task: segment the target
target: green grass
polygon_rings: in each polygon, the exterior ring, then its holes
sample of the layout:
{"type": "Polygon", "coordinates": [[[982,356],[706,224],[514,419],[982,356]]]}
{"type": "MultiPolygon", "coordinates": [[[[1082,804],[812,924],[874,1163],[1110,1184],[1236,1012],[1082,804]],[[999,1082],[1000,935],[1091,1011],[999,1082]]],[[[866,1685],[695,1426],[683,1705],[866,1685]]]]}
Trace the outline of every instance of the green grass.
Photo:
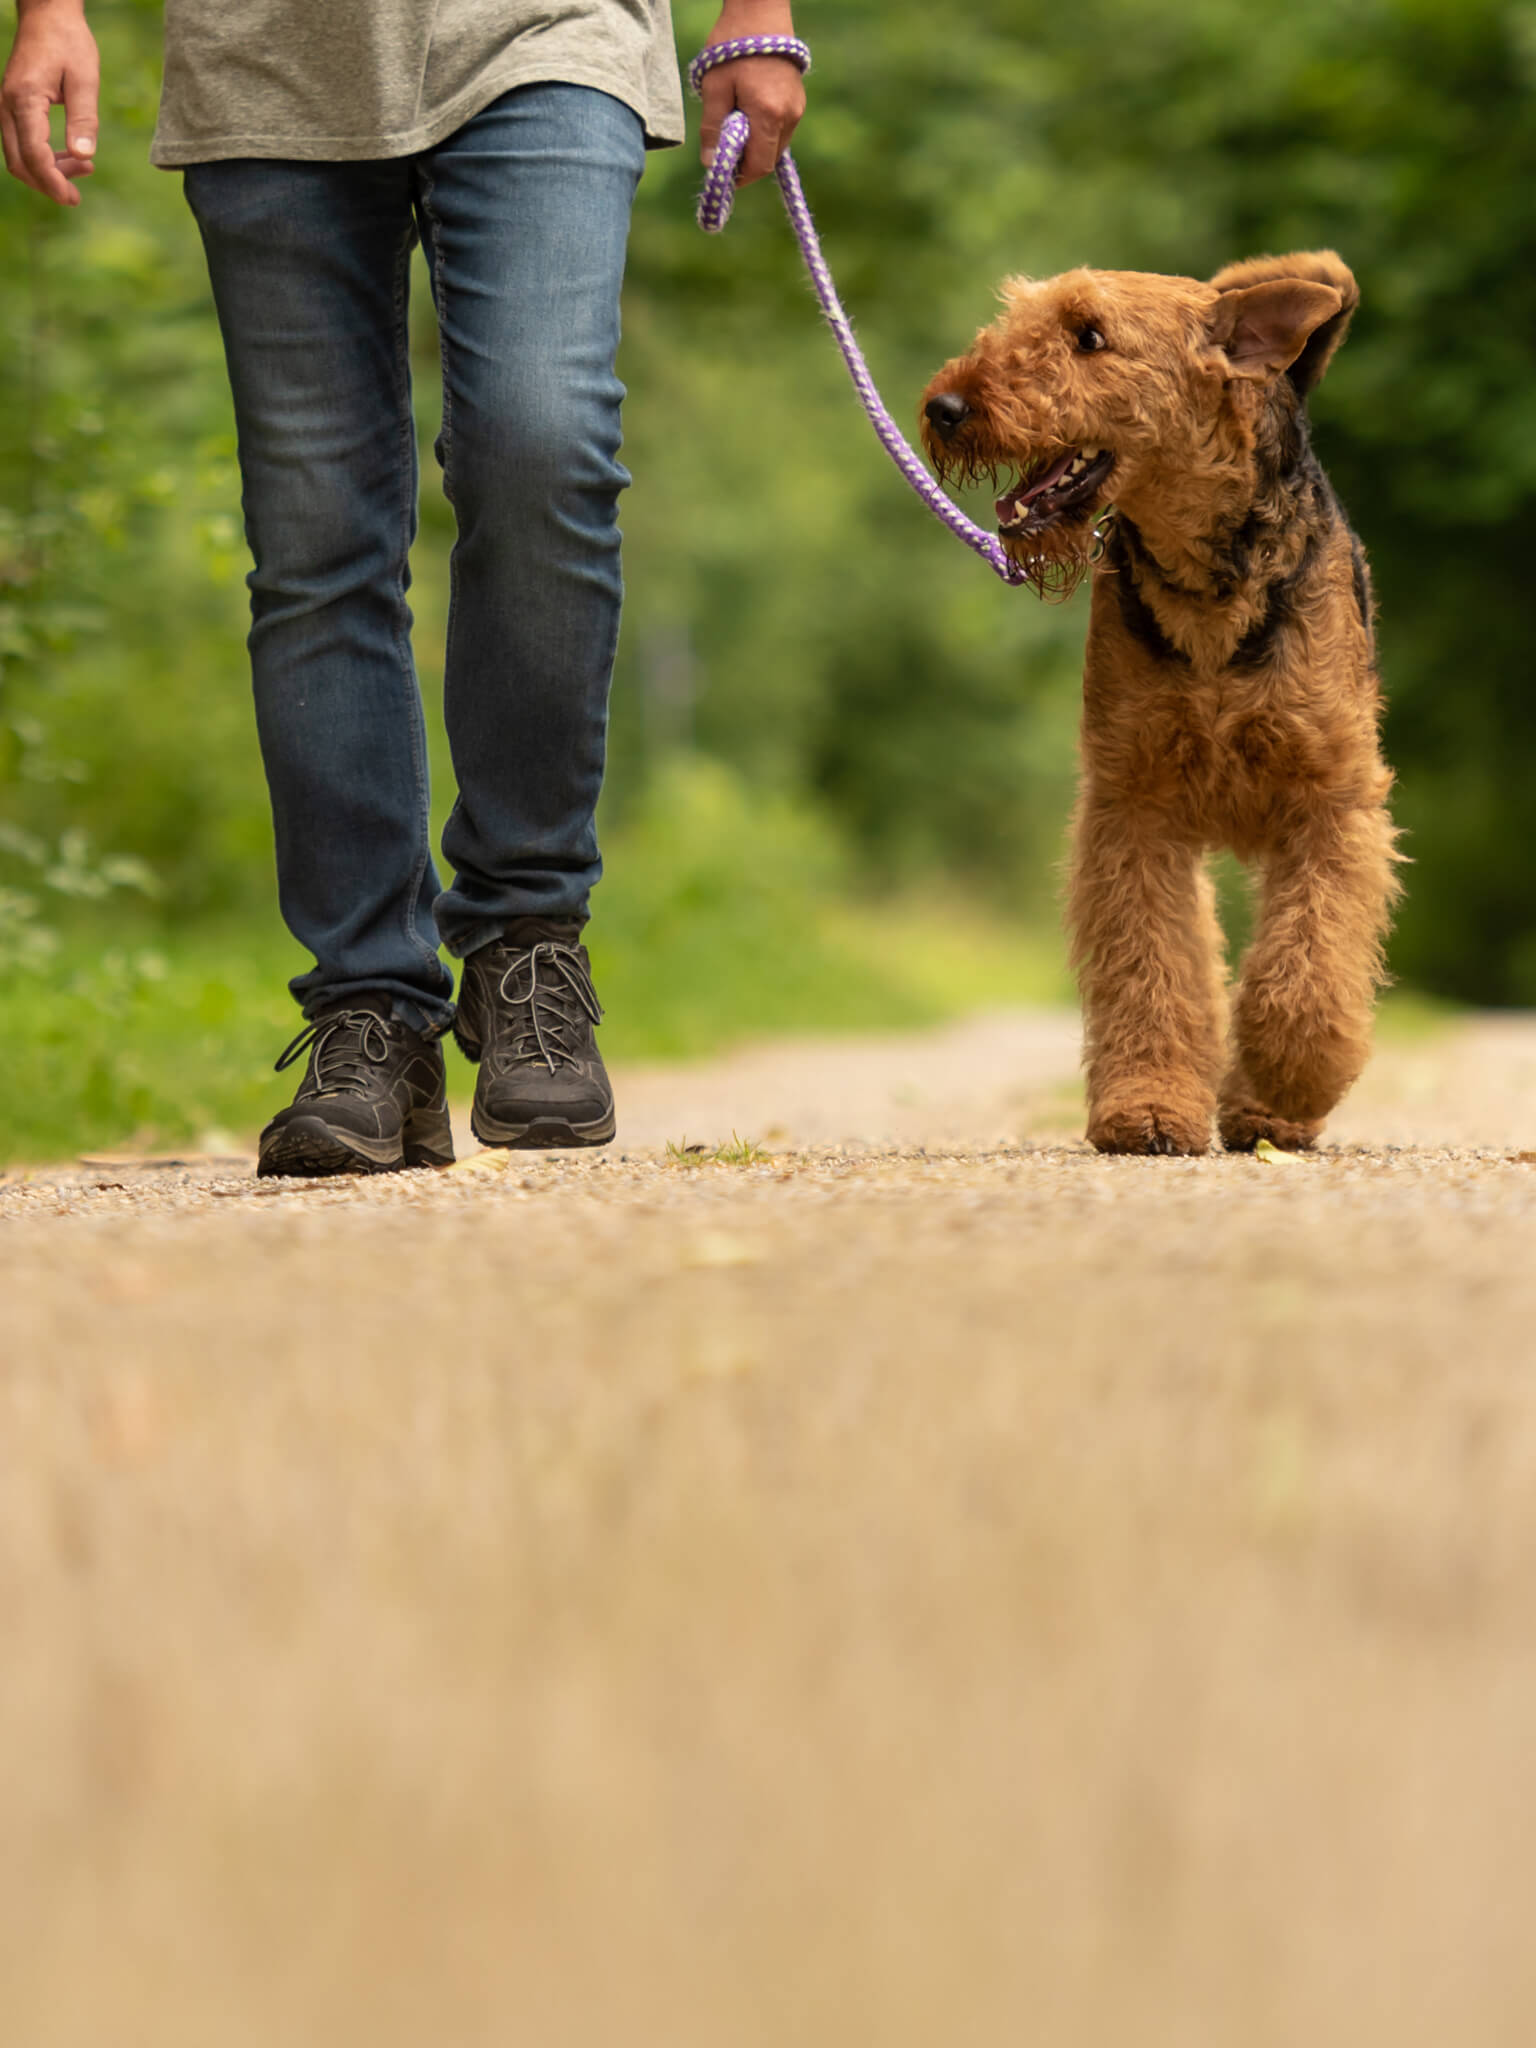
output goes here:
{"type": "MultiPolygon", "coordinates": [[[[46,1160],[95,1149],[195,1147],[206,1150],[244,1143],[291,1093],[291,1075],[274,1075],[272,1061],[302,1023],[284,984],[305,962],[276,922],[195,928],[169,937],[145,930],[110,945],[87,926],[73,934],[48,976],[16,976],[0,992],[0,1037],[8,1082],[0,1108],[0,1162],[46,1160]]],[[[981,1007],[1071,1000],[1059,942],[1052,933],[1008,928],[967,909],[927,899],[864,905],[836,897],[820,905],[785,904],[786,929],[774,944],[765,912],[739,940],[731,935],[723,904],[697,924],[674,927],[642,953],[635,933],[593,926],[598,982],[609,1012],[603,1033],[604,1052],[614,1061],[699,1056],[766,1034],[914,1028],[981,1007]],[[793,953],[793,973],[780,972],[785,951],[793,953]]],[[[1457,1013],[1409,992],[1390,993],[1381,1007],[1380,1034],[1384,1044],[1421,1040],[1445,1028],[1457,1013]]],[[[449,1044],[450,1089],[463,1098],[472,1090],[471,1071],[449,1044]]],[[[749,1163],[750,1140],[720,1153],[721,1163],[749,1163]]]]}
{"type": "MultiPolygon", "coordinates": [[[[601,1043],[612,1062],[703,1057],[749,1039],[781,1035],[912,1029],[984,1007],[1072,1001],[1061,938],[1054,925],[1015,926],[953,895],[860,900],[840,848],[814,812],[750,789],[722,768],[693,761],[658,779],[646,804],[608,836],[608,867],[588,936],[607,1017],[601,1043]]],[[[13,973],[0,988],[0,1038],[7,1084],[0,1102],[0,1162],[53,1159],[106,1148],[214,1150],[244,1144],[292,1093],[293,1074],[274,1075],[272,1061],[302,1024],[285,983],[308,965],[275,916],[164,929],[147,908],[108,913],[81,909],[46,973],[13,973]]],[[[1423,1039],[1456,1013],[1408,991],[1388,996],[1380,1020],[1384,1040],[1423,1039]]],[[[474,1083],[453,1045],[448,1046],[450,1092],[465,1099],[474,1083]]],[[[750,1141],[706,1160],[750,1164],[750,1141]]]]}
{"type": "MultiPolygon", "coordinates": [[[[747,1039],[782,1034],[910,1029],[982,1006],[1071,998],[1056,936],[1009,928],[974,907],[933,897],[868,904],[856,900],[840,850],[818,818],[800,806],[752,792],[725,771],[694,762],[659,778],[649,802],[608,838],[608,868],[588,937],[607,1014],[601,1043],[613,1062],[703,1056],[747,1039]]],[[[0,989],[0,1037],[8,1085],[0,1102],[0,1161],[47,1160],[94,1149],[242,1145],[291,1094],[294,1076],[273,1074],[271,1062],[302,1025],[285,983],[308,964],[271,912],[266,918],[165,929],[144,909],[78,915],[46,973],[14,973],[0,989]]],[[[450,1044],[450,1091],[467,1098],[472,1073],[450,1044]]]]}
{"type": "Polygon", "coordinates": [[[1379,1005],[1377,1020],[1377,1037],[1382,1043],[1398,1045],[1421,1043],[1436,1037],[1465,1013],[1461,1006],[1446,999],[1409,988],[1395,988],[1386,992],[1379,1005]]]}
{"type": "Polygon", "coordinates": [[[755,1140],[743,1138],[733,1130],[732,1139],[713,1148],[688,1141],[686,1136],[676,1141],[668,1141],[665,1148],[665,1160],[667,1164],[691,1169],[707,1165],[748,1166],[767,1163],[772,1157],[771,1153],[755,1140]]]}
{"type": "MultiPolygon", "coordinates": [[[[293,1075],[272,1072],[273,1059],[303,1023],[284,985],[306,963],[282,929],[238,923],[157,936],[147,929],[111,946],[87,926],[68,939],[49,974],[15,976],[0,994],[0,1032],[8,1081],[0,1111],[0,1161],[42,1160],[94,1149],[192,1146],[207,1150],[244,1142],[292,1092],[293,1075]]],[[[674,927],[642,950],[633,934],[592,935],[598,984],[609,1011],[601,1042],[613,1061],[700,1055],[770,1033],[912,1028],[974,1007],[1064,994],[1038,938],[972,925],[975,972],[966,977],[955,967],[966,951],[964,916],[888,905],[864,911],[835,901],[823,906],[793,905],[793,928],[774,937],[763,914],[739,943],[716,917],[674,927]]],[[[468,1096],[472,1072],[449,1044],[450,1091],[468,1096]]]]}

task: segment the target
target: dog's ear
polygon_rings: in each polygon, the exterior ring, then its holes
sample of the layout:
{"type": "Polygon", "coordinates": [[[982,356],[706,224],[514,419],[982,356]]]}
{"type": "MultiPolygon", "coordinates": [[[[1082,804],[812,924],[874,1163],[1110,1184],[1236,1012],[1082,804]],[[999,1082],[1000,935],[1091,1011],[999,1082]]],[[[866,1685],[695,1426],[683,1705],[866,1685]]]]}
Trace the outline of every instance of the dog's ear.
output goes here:
{"type": "Polygon", "coordinates": [[[1361,295],[1350,267],[1332,250],[1316,250],[1279,257],[1263,256],[1226,266],[1210,281],[1217,291],[1228,296],[1274,281],[1298,280],[1329,287],[1339,295],[1339,307],[1309,332],[1297,356],[1286,367],[1289,380],[1303,399],[1320,380],[1345,336],[1361,295]]]}
{"type": "Polygon", "coordinates": [[[1302,280],[1280,279],[1222,293],[1209,316],[1208,337],[1223,352],[1233,375],[1255,381],[1269,381],[1299,361],[1313,335],[1342,309],[1340,295],[1334,288],[1302,280]]]}

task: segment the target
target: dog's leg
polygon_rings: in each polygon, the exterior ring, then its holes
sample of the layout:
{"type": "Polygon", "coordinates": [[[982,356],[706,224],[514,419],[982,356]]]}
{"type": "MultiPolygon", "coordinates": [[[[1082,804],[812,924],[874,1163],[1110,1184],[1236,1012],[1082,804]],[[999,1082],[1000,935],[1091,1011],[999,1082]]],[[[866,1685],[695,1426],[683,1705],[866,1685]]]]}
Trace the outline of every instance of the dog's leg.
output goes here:
{"type": "Polygon", "coordinates": [[[1076,818],[1069,909],[1074,959],[1083,999],[1090,1141],[1103,1152],[1202,1154],[1208,1150],[1224,1049],[1221,943],[1213,890],[1197,847],[1170,837],[1152,818],[1128,812],[1121,803],[1098,800],[1087,791],[1076,818]]]}
{"type": "Polygon", "coordinates": [[[1362,1071],[1369,1053],[1375,992],[1384,978],[1382,942],[1399,888],[1395,875],[1394,829],[1384,808],[1319,813],[1265,862],[1262,912],[1256,937],[1244,963],[1234,1010],[1234,1063],[1221,1088],[1221,1136],[1228,1150],[1250,1150],[1263,1138],[1288,1151],[1304,1149],[1315,1140],[1323,1120],[1362,1071]]]}

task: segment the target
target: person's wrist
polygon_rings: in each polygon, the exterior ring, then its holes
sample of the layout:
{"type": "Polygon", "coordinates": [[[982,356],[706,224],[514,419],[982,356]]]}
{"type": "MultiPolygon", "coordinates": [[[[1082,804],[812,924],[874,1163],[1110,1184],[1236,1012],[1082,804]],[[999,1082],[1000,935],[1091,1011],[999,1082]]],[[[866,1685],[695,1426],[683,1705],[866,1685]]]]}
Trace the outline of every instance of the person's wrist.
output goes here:
{"type": "Polygon", "coordinates": [[[760,33],[793,33],[792,9],[787,0],[722,0],[717,31],[728,26],[743,34],[760,33]]]}

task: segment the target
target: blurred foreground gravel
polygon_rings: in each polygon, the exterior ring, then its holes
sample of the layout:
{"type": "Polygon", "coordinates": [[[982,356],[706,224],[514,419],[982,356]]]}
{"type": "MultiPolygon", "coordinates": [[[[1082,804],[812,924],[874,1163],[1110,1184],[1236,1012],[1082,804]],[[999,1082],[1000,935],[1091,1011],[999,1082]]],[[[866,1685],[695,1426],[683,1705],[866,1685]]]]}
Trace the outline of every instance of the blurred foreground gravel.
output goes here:
{"type": "Polygon", "coordinates": [[[449,1172],[332,1183],[256,1183],[247,1160],[89,1161],[0,1179],[0,2042],[19,2048],[271,2048],[271,2044],[689,2048],[1176,2048],[1529,2048],[1536,2009],[1536,1019],[1480,1019],[1386,1048],[1310,1160],[1099,1161],[1081,1146],[1074,1020],[1044,1013],[981,1019],[923,1039],[762,1048],[704,1067],[620,1074],[621,1140],[604,1155],[481,1156],[449,1172]]]}

